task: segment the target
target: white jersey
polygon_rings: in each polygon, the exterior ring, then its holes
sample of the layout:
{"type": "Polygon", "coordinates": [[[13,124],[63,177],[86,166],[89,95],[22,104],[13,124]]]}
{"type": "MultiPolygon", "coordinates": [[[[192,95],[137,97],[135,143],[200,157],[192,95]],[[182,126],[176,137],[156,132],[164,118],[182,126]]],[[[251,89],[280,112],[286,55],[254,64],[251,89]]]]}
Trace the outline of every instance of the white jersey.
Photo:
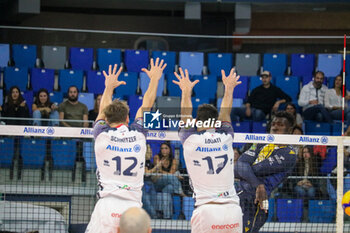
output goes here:
{"type": "Polygon", "coordinates": [[[95,149],[97,168],[97,173],[96,171],[99,186],[98,197],[102,198],[106,196],[113,196],[128,200],[132,200],[141,203],[142,189],[143,184],[145,160],[146,146],[146,135],[147,131],[142,127],[142,120],[136,121],[128,127],[124,125],[121,125],[115,128],[108,126],[105,121],[101,120],[95,123],[94,127],[95,149]]]}
{"type": "Polygon", "coordinates": [[[179,136],[184,148],[184,156],[188,173],[190,177],[194,194],[195,202],[195,206],[199,206],[210,202],[225,203],[232,203],[239,204],[239,200],[234,187],[234,154],[232,146],[233,138],[233,130],[232,125],[228,122],[222,122],[222,126],[220,128],[199,132],[194,128],[186,129],[182,128],[179,132],[179,136]]]}

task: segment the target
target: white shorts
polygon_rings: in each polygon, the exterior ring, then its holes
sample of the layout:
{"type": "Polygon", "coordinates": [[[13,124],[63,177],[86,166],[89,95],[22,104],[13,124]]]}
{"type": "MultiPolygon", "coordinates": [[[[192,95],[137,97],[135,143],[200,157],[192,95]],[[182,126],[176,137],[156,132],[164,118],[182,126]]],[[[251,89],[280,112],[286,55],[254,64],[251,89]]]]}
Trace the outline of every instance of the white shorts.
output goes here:
{"type": "Polygon", "coordinates": [[[86,233],[117,233],[117,229],[119,226],[120,217],[124,211],[132,207],[142,207],[138,202],[120,199],[115,197],[105,197],[99,200],[96,204],[89,223],[85,232],[86,233]]]}
{"type": "Polygon", "coordinates": [[[193,212],[191,220],[191,233],[205,233],[209,232],[232,233],[242,233],[242,211],[240,206],[236,204],[205,204],[196,208],[193,212]]]}

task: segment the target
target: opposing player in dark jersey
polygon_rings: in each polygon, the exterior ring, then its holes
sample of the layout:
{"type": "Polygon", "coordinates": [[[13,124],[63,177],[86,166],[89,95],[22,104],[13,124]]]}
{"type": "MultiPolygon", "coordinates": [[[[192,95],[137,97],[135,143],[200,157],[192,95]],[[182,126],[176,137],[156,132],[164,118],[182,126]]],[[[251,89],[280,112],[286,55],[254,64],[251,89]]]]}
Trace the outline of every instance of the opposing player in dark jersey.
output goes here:
{"type": "Polygon", "coordinates": [[[110,65],[108,75],[104,70],[105,82],[105,89],[102,97],[98,116],[94,124],[95,149],[99,190],[97,194],[99,199],[94,209],[88,226],[85,232],[94,233],[116,233],[119,225],[120,216],[123,212],[131,207],[142,207],[141,199],[144,173],[146,146],[146,136],[147,132],[143,127],[143,111],[149,111],[153,105],[155,100],[158,84],[166,65],[157,58],[154,63],[152,58],[150,64],[150,70],[142,69],[150,77],[150,82],[143,99],[142,105],[138,110],[135,118],[135,122],[128,127],[129,119],[129,108],[125,102],[118,100],[111,101],[114,89],[121,85],[125,85],[125,81],[119,81],[118,78],[122,70],[121,67],[117,72],[117,65],[112,69],[110,65]]]}
{"type": "Polygon", "coordinates": [[[184,156],[188,173],[190,177],[194,193],[195,205],[196,208],[193,213],[191,221],[191,225],[192,233],[227,232],[236,232],[238,233],[242,231],[242,212],[239,204],[239,200],[234,187],[234,180],[233,165],[234,155],[232,146],[233,136],[233,129],[231,124],[230,113],[232,108],[233,94],[234,88],[241,83],[233,68],[227,77],[222,70],[222,79],[225,87],[225,91],[221,106],[220,115],[214,105],[206,104],[199,106],[196,119],[192,120],[192,108],[191,95],[193,87],[198,81],[191,82],[187,70],[184,72],[180,67],[180,75],[175,74],[179,81],[173,81],[179,86],[182,91],[181,110],[181,120],[185,123],[184,128],[180,128],[179,132],[179,136],[184,148],[184,156]],[[186,122],[194,121],[199,124],[186,127],[186,122]],[[212,125],[214,122],[219,124],[212,125]]]}
{"type": "MultiPolygon", "coordinates": [[[[271,193],[292,171],[296,163],[297,156],[292,146],[269,144],[253,144],[248,151],[242,154],[236,163],[234,169],[235,177],[240,179],[237,190],[239,196],[243,214],[243,224],[244,228],[243,232],[257,233],[266,221],[268,214],[267,200],[271,193]]],[[[272,120],[270,131],[271,134],[291,134],[295,122],[293,117],[285,111],[276,113],[272,120]]]]}

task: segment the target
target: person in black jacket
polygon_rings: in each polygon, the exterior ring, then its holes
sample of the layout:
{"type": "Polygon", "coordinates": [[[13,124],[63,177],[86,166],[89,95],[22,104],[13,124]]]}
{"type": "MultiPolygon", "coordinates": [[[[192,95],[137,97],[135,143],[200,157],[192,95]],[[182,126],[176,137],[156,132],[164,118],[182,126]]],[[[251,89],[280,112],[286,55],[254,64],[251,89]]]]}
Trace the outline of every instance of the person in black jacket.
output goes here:
{"type": "Polygon", "coordinates": [[[277,112],[278,108],[281,103],[290,102],[291,98],[284,92],[279,88],[275,86],[270,82],[272,77],[270,71],[264,71],[261,75],[261,79],[263,84],[259,86],[252,90],[245,105],[245,107],[233,109],[231,116],[232,121],[239,121],[245,119],[251,119],[254,121],[262,121],[266,119],[266,115],[277,112]]]}
{"type": "MultiPolygon", "coordinates": [[[[26,102],[21,94],[20,89],[16,86],[12,86],[10,89],[7,99],[7,102],[3,104],[2,111],[2,115],[3,117],[22,118],[29,118],[29,109],[26,103],[26,102]]],[[[6,124],[11,125],[24,125],[28,124],[28,120],[19,120],[13,119],[15,120],[4,120],[6,124]]]]}

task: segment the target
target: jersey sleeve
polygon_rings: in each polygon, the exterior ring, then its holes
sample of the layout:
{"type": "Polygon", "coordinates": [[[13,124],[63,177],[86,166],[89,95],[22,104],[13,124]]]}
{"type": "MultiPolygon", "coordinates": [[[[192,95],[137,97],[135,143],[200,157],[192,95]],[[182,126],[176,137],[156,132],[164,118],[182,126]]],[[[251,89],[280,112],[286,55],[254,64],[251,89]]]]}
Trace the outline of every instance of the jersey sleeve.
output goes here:
{"type": "Polygon", "coordinates": [[[217,128],[216,127],[216,132],[221,133],[230,134],[234,139],[234,133],[233,128],[231,122],[226,121],[222,121],[221,123],[221,127],[217,128]]]}
{"type": "Polygon", "coordinates": [[[98,121],[94,122],[93,129],[93,133],[94,139],[96,139],[98,135],[110,127],[109,126],[104,120],[96,120],[98,121]]]}
{"type": "Polygon", "coordinates": [[[196,128],[192,128],[193,127],[189,128],[180,128],[179,131],[179,137],[182,144],[184,143],[187,138],[193,134],[195,134],[197,132],[196,128]]]}
{"type": "Polygon", "coordinates": [[[130,126],[130,130],[134,130],[137,131],[141,133],[146,137],[147,137],[148,129],[146,128],[144,128],[143,123],[143,118],[137,118],[130,126]]]}

